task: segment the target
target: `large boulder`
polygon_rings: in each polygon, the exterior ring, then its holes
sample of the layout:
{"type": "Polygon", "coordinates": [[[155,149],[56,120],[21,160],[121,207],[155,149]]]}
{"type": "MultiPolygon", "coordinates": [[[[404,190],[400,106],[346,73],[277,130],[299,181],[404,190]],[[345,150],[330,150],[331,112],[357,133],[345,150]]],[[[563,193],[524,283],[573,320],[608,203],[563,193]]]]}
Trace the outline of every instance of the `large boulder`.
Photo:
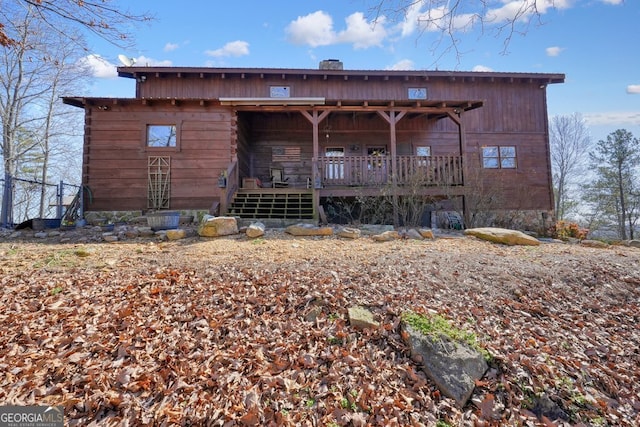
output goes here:
{"type": "Polygon", "coordinates": [[[474,389],[476,381],[482,378],[488,367],[483,355],[465,342],[455,341],[447,335],[438,332],[426,333],[404,321],[402,325],[403,332],[402,337],[409,347],[413,360],[421,364],[422,369],[425,373],[437,386],[443,394],[455,400],[458,407],[463,407],[470,397],[474,389]]]}
{"type": "Polygon", "coordinates": [[[238,227],[236,217],[212,217],[206,216],[203,220],[198,229],[198,234],[203,237],[216,237],[237,234],[238,232],[238,227]]]}
{"type": "Polygon", "coordinates": [[[297,225],[292,225],[286,228],[285,232],[294,236],[329,236],[333,235],[333,229],[330,227],[319,227],[314,225],[308,224],[295,224],[297,225]]]}
{"type": "Polygon", "coordinates": [[[464,234],[474,236],[478,238],[496,243],[499,243],[509,245],[525,245],[536,246],[542,244],[539,240],[520,231],[500,228],[486,227],[482,228],[478,228],[468,229],[464,231],[464,234]]]}

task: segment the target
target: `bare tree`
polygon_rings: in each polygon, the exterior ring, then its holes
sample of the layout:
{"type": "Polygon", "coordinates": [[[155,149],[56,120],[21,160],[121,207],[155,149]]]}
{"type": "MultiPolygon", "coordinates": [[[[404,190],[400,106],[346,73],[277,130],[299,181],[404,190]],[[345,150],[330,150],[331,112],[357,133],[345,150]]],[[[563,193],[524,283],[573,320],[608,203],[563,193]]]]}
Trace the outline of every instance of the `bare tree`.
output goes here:
{"type": "Polygon", "coordinates": [[[555,213],[558,220],[564,219],[571,207],[576,205],[575,199],[572,199],[570,192],[578,190],[574,187],[575,179],[583,175],[583,167],[589,151],[591,142],[585,122],[580,114],[576,113],[568,116],[556,116],[552,118],[550,125],[550,145],[555,197],[555,213]]]}
{"type": "MultiPolygon", "coordinates": [[[[76,0],[6,0],[0,3],[2,9],[7,10],[29,9],[37,13],[37,18],[47,26],[48,30],[65,36],[59,24],[61,20],[73,23],[77,27],[83,28],[114,44],[121,46],[128,45],[131,35],[127,29],[128,24],[150,21],[151,17],[148,13],[136,14],[115,4],[113,0],[80,1],[76,0]]],[[[0,46],[9,46],[18,42],[6,28],[7,23],[2,16],[0,20],[0,46]]]]}
{"type": "Polygon", "coordinates": [[[460,35],[478,29],[482,35],[493,35],[503,42],[502,53],[507,53],[511,41],[514,35],[526,34],[532,26],[543,24],[542,15],[552,9],[565,3],[554,0],[515,0],[511,1],[497,0],[371,0],[369,12],[374,22],[383,18],[403,23],[403,32],[409,28],[416,29],[419,37],[429,33],[435,35],[430,50],[435,56],[435,62],[446,54],[453,52],[458,58],[462,55],[460,35]]]}
{"type": "MultiPolygon", "coordinates": [[[[68,112],[68,107],[62,105],[59,100],[62,90],[79,81],[83,74],[81,67],[77,65],[82,52],[78,47],[81,42],[69,29],[64,30],[62,25],[57,26],[66,33],[47,32],[32,7],[28,7],[10,16],[5,10],[2,14],[9,27],[5,27],[14,41],[10,46],[3,47],[0,57],[0,116],[2,131],[2,153],[4,173],[9,177],[18,177],[47,182],[55,143],[70,127],[68,123],[62,127],[59,122],[68,112]]],[[[12,223],[12,211],[13,188],[4,186],[1,224],[12,223]]],[[[44,183],[40,191],[41,197],[39,209],[41,217],[45,208],[44,183]]],[[[65,138],[65,151],[69,151],[69,140],[65,138]]]]}

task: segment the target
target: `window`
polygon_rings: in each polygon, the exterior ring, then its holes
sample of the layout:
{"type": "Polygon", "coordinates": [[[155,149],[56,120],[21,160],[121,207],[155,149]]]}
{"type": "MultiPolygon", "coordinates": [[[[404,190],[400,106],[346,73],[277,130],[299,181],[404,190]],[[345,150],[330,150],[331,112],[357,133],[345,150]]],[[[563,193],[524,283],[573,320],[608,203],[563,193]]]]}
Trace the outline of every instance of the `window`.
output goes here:
{"type": "Polygon", "coordinates": [[[325,157],[329,158],[326,164],[326,179],[344,179],[344,160],[345,152],[343,147],[327,147],[325,150],[325,157]]]}
{"type": "Polygon", "coordinates": [[[482,158],[483,168],[498,169],[500,168],[505,169],[515,169],[517,164],[516,159],[516,150],[515,146],[488,146],[482,148],[482,158]]]}
{"type": "MultiPolygon", "coordinates": [[[[429,146],[417,146],[416,149],[416,155],[420,157],[430,157],[431,155],[431,147],[429,146]]],[[[419,159],[418,161],[418,165],[421,166],[427,166],[427,159],[419,159]]]]}
{"type": "Polygon", "coordinates": [[[177,138],[176,125],[147,125],[146,143],[148,147],[162,148],[171,147],[175,148],[177,145],[177,138]]]}

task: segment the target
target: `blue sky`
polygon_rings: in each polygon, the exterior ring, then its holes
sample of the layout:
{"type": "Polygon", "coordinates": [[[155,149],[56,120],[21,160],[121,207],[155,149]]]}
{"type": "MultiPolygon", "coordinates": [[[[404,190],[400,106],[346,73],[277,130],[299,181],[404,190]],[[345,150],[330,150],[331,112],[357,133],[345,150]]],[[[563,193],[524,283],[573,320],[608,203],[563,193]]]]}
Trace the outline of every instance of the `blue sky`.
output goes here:
{"type": "MultiPolygon", "coordinates": [[[[524,35],[514,34],[504,53],[504,34],[496,34],[496,24],[486,24],[484,29],[470,27],[464,18],[456,23],[459,54],[432,50],[439,34],[429,28],[420,28],[419,19],[428,10],[415,8],[407,17],[395,16],[384,10],[375,22],[371,7],[380,0],[268,0],[247,0],[232,2],[204,0],[176,1],[139,0],[125,3],[133,13],[150,12],[156,19],[132,29],[134,47],[127,52],[100,39],[89,39],[92,53],[86,60],[92,66],[95,78],[86,93],[73,95],[134,97],[134,81],[115,77],[119,53],[136,59],[136,65],[292,68],[316,68],[322,59],[336,58],[343,61],[345,69],[389,69],[490,70],[502,72],[566,73],[566,83],[548,86],[549,115],[582,114],[594,140],[604,139],[610,132],[623,127],[640,138],[640,3],[636,0],[555,0],[555,7],[548,7],[549,0],[492,0],[490,13],[498,23],[500,16],[523,2],[536,2],[543,22],[532,22],[524,35]]],[[[464,1],[469,8],[461,12],[479,12],[468,5],[479,3],[464,1]]]]}

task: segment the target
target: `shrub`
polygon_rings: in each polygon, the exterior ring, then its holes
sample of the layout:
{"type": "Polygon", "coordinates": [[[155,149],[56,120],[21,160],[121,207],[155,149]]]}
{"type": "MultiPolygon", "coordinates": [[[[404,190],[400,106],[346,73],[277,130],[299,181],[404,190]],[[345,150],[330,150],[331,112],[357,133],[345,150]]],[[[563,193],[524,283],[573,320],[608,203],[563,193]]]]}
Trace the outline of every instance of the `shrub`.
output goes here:
{"type": "Polygon", "coordinates": [[[563,240],[567,240],[570,238],[575,238],[581,240],[586,239],[588,234],[589,230],[585,228],[582,228],[576,223],[559,220],[554,226],[551,235],[559,239],[563,240]]]}

